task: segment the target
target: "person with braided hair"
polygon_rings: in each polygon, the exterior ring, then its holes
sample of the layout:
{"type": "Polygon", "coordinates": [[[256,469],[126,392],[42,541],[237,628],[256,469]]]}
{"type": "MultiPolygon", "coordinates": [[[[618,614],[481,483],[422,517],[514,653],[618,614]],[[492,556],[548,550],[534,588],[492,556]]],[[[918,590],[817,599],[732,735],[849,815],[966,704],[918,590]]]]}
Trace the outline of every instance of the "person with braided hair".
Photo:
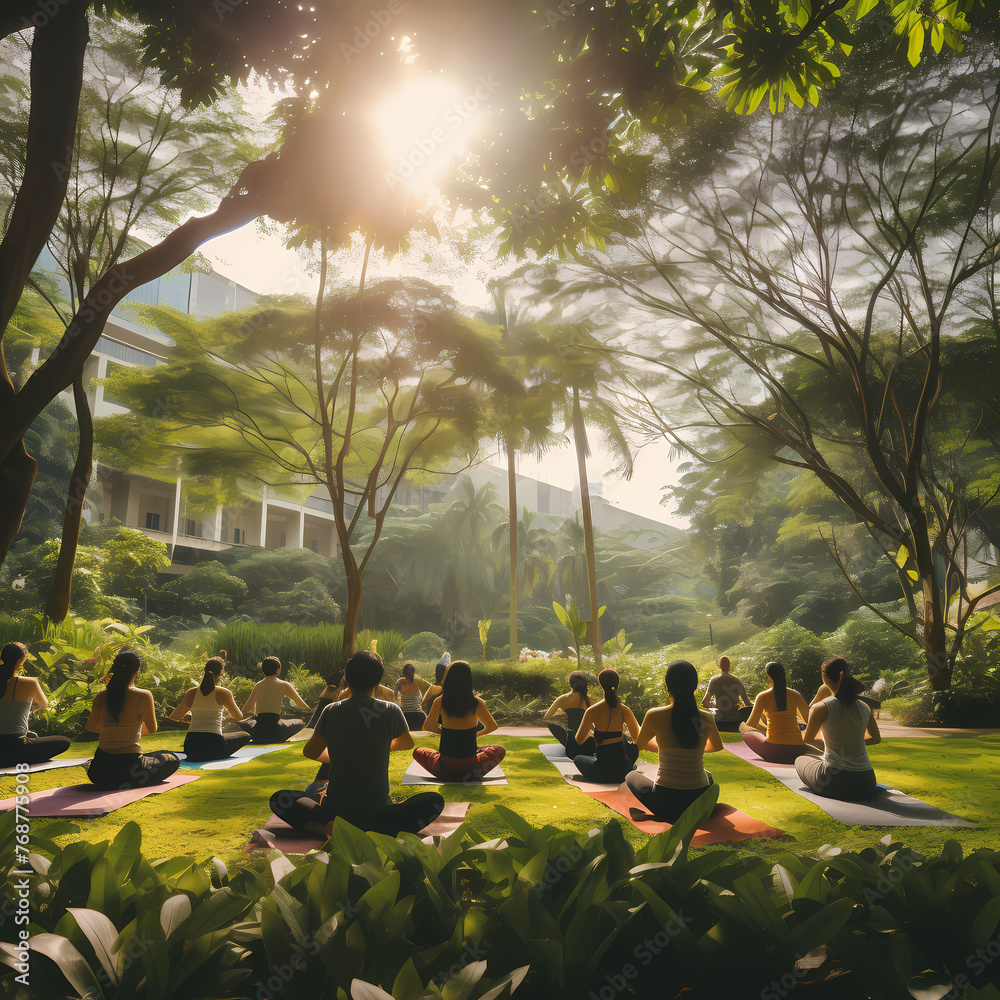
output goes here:
{"type": "Polygon", "coordinates": [[[126,649],[116,655],[106,680],[106,689],[96,695],[86,726],[87,731],[99,733],[99,744],[88,769],[88,778],[98,788],[104,790],[122,790],[162,783],[176,771],[180,763],[178,754],[167,751],[140,752],[140,737],[157,732],[154,700],[150,691],[133,686],[143,663],[136,651],[126,649]]]}
{"type": "Polygon", "coordinates": [[[251,736],[246,732],[222,733],[222,717],[224,712],[237,721],[241,720],[242,716],[230,690],[217,684],[224,671],[225,662],[221,655],[206,660],[204,676],[199,686],[190,688],[170,717],[173,721],[182,721],[189,713],[191,721],[184,743],[184,752],[189,762],[200,762],[226,759],[251,741],[251,736]]]}
{"type": "Polygon", "coordinates": [[[679,659],[668,664],[664,680],[671,705],[651,709],[646,713],[636,742],[640,749],[646,748],[655,737],[660,766],[655,782],[640,773],[630,773],[625,780],[630,791],[655,818],[670,823],[676,822],[688,807],[714,784],[712,776],[703,766],[704,752],[722,751],[723,745],[713,714],[697,705],[694,695],[698,684],[697,669],[688,661],[679,659]]]}
{"type": "Polygon", "coordinates": [[[48,700],[37,678],[17,676],[29,655],[26,646],[20,642],[8,642],[0,651],[0,767],[11,767],[17,764],[35,764],[47,762],[68,749],[71,741],[66,737],[59,735],[39,737],[29,731],[28,722],[30,712],[35,709],[44,709],[48,704],[48,700]]]}

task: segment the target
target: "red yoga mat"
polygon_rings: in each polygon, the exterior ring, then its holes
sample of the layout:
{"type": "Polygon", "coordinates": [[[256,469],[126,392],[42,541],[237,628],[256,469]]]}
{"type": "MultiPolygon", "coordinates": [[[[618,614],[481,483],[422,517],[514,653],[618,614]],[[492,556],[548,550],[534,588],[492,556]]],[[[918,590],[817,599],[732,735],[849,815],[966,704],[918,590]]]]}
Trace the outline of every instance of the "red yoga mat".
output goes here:
{"type": "MultiPolygon", "coordinates": [[[[243,849],[244,853],[260,850],[276,849],[286,854],[302,854],[322,849],[327,841],[311,834],[299,834],[277,816],[272,815],[263,828],[256,830],[250,842],[243,849]]],[[[420,836],[445,836],[455,831],[464,821],[470,802],[449,802],[436,820],[420,831],[420,836]]]]}
{"type": "MultiPolygon", "coordinates": [[[[25,810],[30,817],[95,817],[105,815],[150,795],[161,794],[198,779],[200,775],[180,775],[174,774],[161,783],[140,788],[120,791],[100,791],[90,784],[74,785],[31,793],[25,810]]],[[[0,800],[0,810],[9,811],[15,807],[15,797],[0,800]]]]}
{"type": "MultiPolygon", "coordinates": [[[[767,825],[730,805],[719,803],[712,814],[697,831],[691,841],[691,845],[700,846],[721,843],[742,841],[755,837],[768,839],[783,836],[785,831],[767,825]]],[[[590,796],[621,815],[638,829],[651,836],[671,830],[671,824],[654,819],[634,796],[624,783],[618,789],[601,791],[586,791],[590,796]]]]}

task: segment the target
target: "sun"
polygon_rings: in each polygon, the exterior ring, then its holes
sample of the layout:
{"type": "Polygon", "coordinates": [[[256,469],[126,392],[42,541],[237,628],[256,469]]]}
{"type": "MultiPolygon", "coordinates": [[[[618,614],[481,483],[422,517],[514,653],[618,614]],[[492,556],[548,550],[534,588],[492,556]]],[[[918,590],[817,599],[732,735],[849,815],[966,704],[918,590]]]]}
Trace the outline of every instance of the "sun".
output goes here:
{"type": "Polygon", "coordinates": [[[457,162],[466,159],[471,142],[479,130],[478,111],[488,96],[488,87],[479,84],[473,94],[463,94],[460,88],[440,75],[424,75],[413,77],[373,112],[373,121],[382,140],[385,157],[385,180],[391,191],[404,187],[411,196],[435,201],[446,178],[457,162]]]}

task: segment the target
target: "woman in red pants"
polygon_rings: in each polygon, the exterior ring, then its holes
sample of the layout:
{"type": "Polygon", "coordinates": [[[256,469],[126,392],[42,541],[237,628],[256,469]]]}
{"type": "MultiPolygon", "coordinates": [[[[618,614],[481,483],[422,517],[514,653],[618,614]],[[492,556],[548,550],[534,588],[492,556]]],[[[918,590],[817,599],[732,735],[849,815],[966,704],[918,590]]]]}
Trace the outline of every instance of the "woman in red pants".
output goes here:
{"type": "Polygon", "coordinates": [[[505,747],[495,745],[477,747],[477,730],[485,735],[495,731],[498,727],[484,701],[475,695],[472,685],[471,669],[468,662],[456,661],[451,664],[443,683],[442,693],[433,701],[424,728],[428,731],[441,733],[439,752],[423,746],[413,750],[413,758],[431,774],[448,782],[470,782],[479,781],[499,764],[505,755],[505,747]]]}

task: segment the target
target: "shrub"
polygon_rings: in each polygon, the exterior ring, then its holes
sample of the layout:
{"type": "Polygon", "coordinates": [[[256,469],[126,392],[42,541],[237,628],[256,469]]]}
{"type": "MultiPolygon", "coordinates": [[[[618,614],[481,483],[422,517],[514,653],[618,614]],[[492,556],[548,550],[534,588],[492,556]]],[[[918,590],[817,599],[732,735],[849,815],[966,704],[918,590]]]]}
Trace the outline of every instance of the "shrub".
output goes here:
{"type": "Polygon", "coordinates": [[[914,670],[918,674],[922,672],[920,649],[912,640],[881,620],[852,615],[835,631],[821,637],[829,650],[829,655],[840,655],[848,661],[855,675],[872,683],[887,672],[905,669],[914,670]]]}
{"type": "Polygon", "coordinates": [[[378,653],[382,658],[387,667],[394,664],[399,659],[401,650],[404,645],[402,635],[394,630],[388,629],[380,630],[364,629],[356,635],[356,649],[361,650],[368,650],[373,640],[377,643],[376,648],[378,653]]]}
{"type": "Polygon", "coordinates": [[[435,633],[424,631],[411,636],[402,644],[400,652],[404,659],[429,659],[438,660],[447,647],[445,641],[435,633]]]}
{"type": "Polygon", "coordinates": [[[211,561],[196,565],[180,577],[163,585],[154,599],[150,599],[150,606],[157,614],[190,617],[201,615],[222,618],[229,617],[234,613],[235,605],[242,601],[247,593],[247,585],[239,578],[231,575],[219,561],[211,561]]]}
{"type": "MultiPolygon", "coordinates": [[[[672,828],[634,850],[614,820],[588,834],[532,825],[501,804],[495,808],[511,833],[488,845],[466,824],[435,847],[412,836],[367,835],[338,818],[325,852],[292,859],[273,853],[259,870],[184,857],[145,859],[139,825],[127,822],[112,842],[56,844],[53,838],[80,831],[74,824],[57,823],[33,829],[30,862],[16,848],[16,812],[0,815],[0,892],[15,900],[24,863],[43,874],[46,891],[27,893],[25,910],[35,955],[31,969],[32,996],[156,997],[391,998],[482,1000],[509,997],[515,987],[519,1000],[621,995],[678,1000],[683,998],[783,996],[790,990],[839,1000],[955,994],[994,998],[998,976],[990,957],[1000,909],[1000,854],[983,849],[967,857],[954,839],[930,858],[887,836],[858,852],[785,852],[778,863],[724,847],[689,855],[690,839],[718,801],[718,787],[701,797],[672,828]]],[[[0,926],[10,984],[19,927],[10,919],[0,926]]]]}
{"type": "Polygon", "coordinates": [[[768,661],[780,661],[785,669],[788,686],[802,693],[808,702],[820,683],[820,664],[828,654],[826,645],[818,636],[786,619],[771,628],[762,630],[744,642],[728,650],[735,672],[740,676],[748,690],[752,692],[766,687],[770,684],[764,673],[764,667],[768,661]]]}
{"type": "Polygon", "coordinates": [[[273,550],[259,550],[235,560],[230,567],[230,573],[246,582],[250,599],[257,600],[266,591],[278,593],[291,591],[295,586],[308,580],[314,580],[330,594],[334,591],[343,577],[343,569],[339,561],[326,558],[306,549],[295,549],[284,548],[273,550]]]}
{"type": "Polygon", "coordinates": [[[310,578],[293,586],[290,590],[282,591],[264,589],[256,599],[246,601],[243,606],[243,612],[259,623],[280,623],[287,622],[304,625],[336,624],[342,620],[341,608],[317,578],[310,578]]]}

